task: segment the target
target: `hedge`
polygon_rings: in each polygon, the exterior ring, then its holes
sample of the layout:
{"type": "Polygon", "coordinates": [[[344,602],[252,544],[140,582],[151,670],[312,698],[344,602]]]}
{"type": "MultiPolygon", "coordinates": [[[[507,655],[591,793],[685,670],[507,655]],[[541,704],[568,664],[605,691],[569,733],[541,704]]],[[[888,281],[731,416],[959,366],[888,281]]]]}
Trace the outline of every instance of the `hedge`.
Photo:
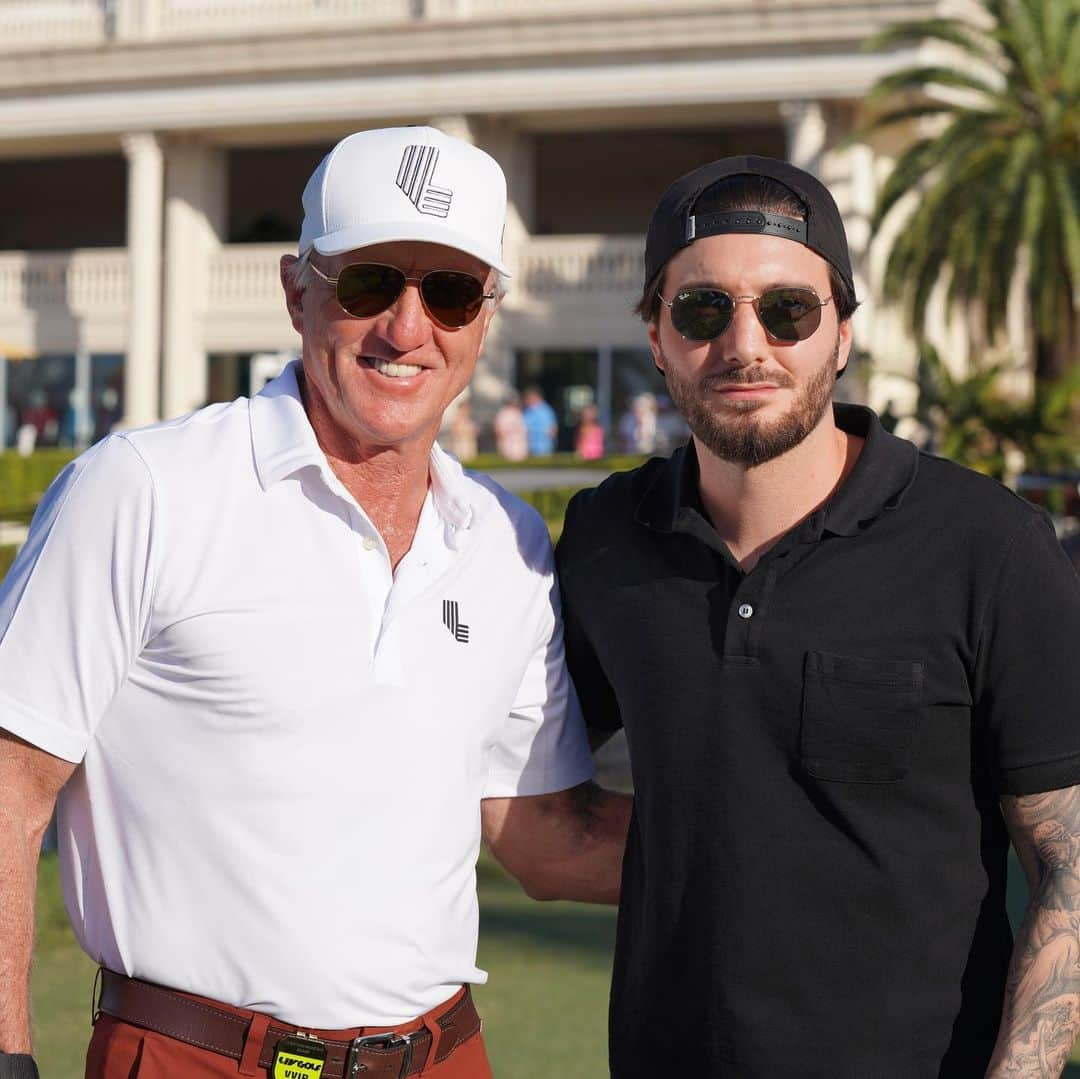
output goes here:
{"type": "Polygon", "coordinates": [[[0,546],[0,582],[13,562],[17,551],[17,547],[13,545],[9,546],[0,546]]]}
{"type": "Polygon", "coordinates": [[[39,449],[24,458],[13,451],[0,452],[0,520],[13,521],[28,521],[40,499],[54,478],[77,455],[72,449],[39,449]]]}
{"type": "Polygon", "coordinates": [[[648,460],[648,455],[635,455],[625,454],[613,455],[591,460],[584,460],[571,453],[560,453],[547,456],[529,457],[519,461],[512,461],[493,453],[483,453],[472,459],[463,462],[467,468],[483,472],[497,473],[502,470],[529,469],[590,469],[607,473],[634,469],[648,460]]]}

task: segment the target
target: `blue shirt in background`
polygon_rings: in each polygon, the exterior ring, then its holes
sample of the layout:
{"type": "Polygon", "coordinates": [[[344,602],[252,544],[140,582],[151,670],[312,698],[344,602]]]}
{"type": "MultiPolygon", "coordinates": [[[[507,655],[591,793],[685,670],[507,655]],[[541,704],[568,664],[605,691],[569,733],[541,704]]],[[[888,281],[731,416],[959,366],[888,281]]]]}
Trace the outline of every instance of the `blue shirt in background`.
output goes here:
{"type": "Polygon", "coordinates": [[[555,451],[555,433],[557,429],[557,417],[551,406],[546,401],[540,401],[522,410],[526,428],[529,454],[533,456],[549,455],[555,451]]]}

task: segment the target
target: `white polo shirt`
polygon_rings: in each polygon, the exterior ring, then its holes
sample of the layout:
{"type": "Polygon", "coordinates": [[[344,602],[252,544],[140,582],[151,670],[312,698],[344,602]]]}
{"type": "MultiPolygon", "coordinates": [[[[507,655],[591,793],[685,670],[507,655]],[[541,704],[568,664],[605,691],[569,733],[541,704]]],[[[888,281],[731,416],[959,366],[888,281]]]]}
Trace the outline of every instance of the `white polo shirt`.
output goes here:
{"type": "Polygon", "coordinates": [[[385,546],[366,515],[331,472],[302,407],[293,367],[252,400],[209,407],[181,420],[107,438],[68,467],[45,495],[26,544],[0,589],[0,726],[59,757],[82,764],[61,795],[59,816],[65,899],[77,936],[90,956],[115,970],[311,1026],[327,1028],[401,1023],[432,1008],[462,984],[487,979],[476,965],[478,910],[475,886],[481,799],[564,790],[592,776],[592,766],[574,692],[566,674],[550,543],[540,516],[485,477],[470,475],[435,446],[431,456],[431,485],[412,548],[393,575],[385,546]]]}

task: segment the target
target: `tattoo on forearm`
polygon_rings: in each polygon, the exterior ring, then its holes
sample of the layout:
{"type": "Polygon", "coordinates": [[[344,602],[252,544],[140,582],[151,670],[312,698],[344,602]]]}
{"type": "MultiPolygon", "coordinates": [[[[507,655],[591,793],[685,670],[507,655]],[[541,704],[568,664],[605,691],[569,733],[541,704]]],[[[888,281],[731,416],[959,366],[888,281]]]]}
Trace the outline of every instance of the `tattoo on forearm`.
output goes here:
{"type": "Polygon", "coordinates": [[[1003,807],[1015,844],[1027,846],[1037,861],[1040,876],[1015,943],[1010,966],[1002,1025],[989,1075],[996,1077],[1059,1077],[1080,1029],[1080,786],[1043,794],[1004,798],[1003,807]]]}

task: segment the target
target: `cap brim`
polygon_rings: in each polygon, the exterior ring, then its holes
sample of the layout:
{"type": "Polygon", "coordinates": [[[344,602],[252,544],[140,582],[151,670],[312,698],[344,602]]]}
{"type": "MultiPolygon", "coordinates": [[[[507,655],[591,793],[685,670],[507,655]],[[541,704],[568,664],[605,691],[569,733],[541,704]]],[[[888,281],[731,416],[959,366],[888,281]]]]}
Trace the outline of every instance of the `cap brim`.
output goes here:
{"type": "Polygon", "coordinates": [[[428,242],[456,249],[479,259],[506,277],[512,277],[511,273],[502,261],[500,252],[491,250],[474,238],[437,222],[411,221],[356,225],[316,238],[312,245],[320,254],[334,255],[382,243],[410,241],[428,242]]]}

